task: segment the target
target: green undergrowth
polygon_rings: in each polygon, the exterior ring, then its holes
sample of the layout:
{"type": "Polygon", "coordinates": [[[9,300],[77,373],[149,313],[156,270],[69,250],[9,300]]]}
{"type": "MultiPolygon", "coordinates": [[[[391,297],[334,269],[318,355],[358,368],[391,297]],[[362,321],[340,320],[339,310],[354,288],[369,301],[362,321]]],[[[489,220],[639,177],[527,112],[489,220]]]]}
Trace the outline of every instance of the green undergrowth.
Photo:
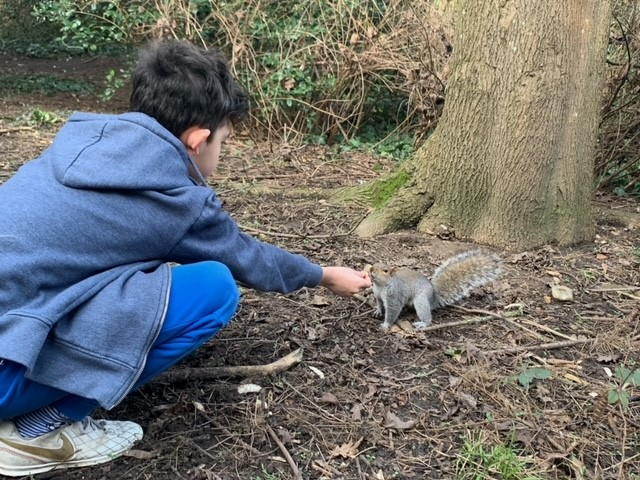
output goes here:
{"type": "Polygon", "coordinates": [[[543,478],[529,473],[529,463],[526,458],[521,456],[515,447],[510,444],[489,445],[481,432],[475,436],[470,434],[464,440],[464,444],[455,464],[456,470],[456,480],[490,480],[494,479],[511,480],[543,480],[543,478]]]}
{"type": "Polygon", "coordinates": [[[96,87],[93,83],[83,80],[68,78],[64,78],[53,75],[40,74],[38,75],[26,75],[0,74],[0,94],[6,95],[14,93],[21,94],[27,94],[38,93],[47,95],[51,95],[57,93],[95,93],[96,87]]]}
{"type": "MultiPolygon", "coordinates": [[[[142,45],[150,38],[184,38],[199,44],[219,46],[231,61],[232,71],[252,96],[254,126],[260,130],[267,130],[272,138],[294,131],[298,140],[312,137],[315,141],[342,145],[343,151],[366,150],[382,156],[400,160],[410,157],[413,147],[413,137],[407,134],[422,119],[418,104],[428,97],[430,87],[413,87],[411,78],[422,78],[411,65],[432,65],[433,50],[426,49],[428,19],[442,7],[432,0],[420,0],[410,6],[388,0],[341,0],[328,8],[324,0],[268,2],[257,0],[228,0],[221,2],[206,0],[163,2],[148,0],[101,2],[78,0],[17,0],[10,2],[0,0],[0,46],[28,55],[75,54],[106,55],[142,45]]],[[[41,79],[32,79],[24,87],[9,81],[4,89],[68,91],[79,86],[57,84],[41,79]]],[[[114,71],[103,96],[107,98],[126,81],[127,71],[114,71]]],[[[436,26],[443,20],[434,16],[436,26]]]]}

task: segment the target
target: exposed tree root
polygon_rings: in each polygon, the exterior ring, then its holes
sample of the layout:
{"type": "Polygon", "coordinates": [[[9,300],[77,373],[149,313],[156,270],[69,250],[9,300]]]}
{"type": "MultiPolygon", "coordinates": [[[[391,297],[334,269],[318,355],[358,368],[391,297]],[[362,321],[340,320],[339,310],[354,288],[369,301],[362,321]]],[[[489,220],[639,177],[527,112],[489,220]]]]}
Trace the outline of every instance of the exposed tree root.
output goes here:
{"type": "Polygon", "coordinates": [[[395,194],[385,205],[369,214],[360,224],[354,232],[361,237],[371,237],[392,232],[400,229],[413,227],[418,224],[434,201],[433,197],[422,189],[415,183],[415,179],[411,178],[406,184],[397,190],[395,194]]]}

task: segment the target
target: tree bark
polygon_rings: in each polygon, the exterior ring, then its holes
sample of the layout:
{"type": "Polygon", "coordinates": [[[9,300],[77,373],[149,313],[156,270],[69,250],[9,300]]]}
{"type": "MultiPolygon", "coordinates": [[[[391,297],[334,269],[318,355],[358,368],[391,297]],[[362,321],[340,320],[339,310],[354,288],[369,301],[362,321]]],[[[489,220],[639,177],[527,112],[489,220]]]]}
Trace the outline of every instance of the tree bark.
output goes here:
{"type": "Polygon", "coordinates": [[[420,231],[433,232],[444,226],[458,237],[507,249],[522,250],[550,243],[568,245],[590,240],[594,233],[591,208],[596,133],[601,105],[607,39],[610,17],[610,2],[606,0],[460,0],[457,4],[457,37],[445,107],[437,129],[429,140],[413,157],[410,169],[415,177],[395,194],[400,201],[392,201],[363,221],[356,233],[365,236],[385,233],[409,222],[398,222],[398,217],[411,219],[420,231]]]}

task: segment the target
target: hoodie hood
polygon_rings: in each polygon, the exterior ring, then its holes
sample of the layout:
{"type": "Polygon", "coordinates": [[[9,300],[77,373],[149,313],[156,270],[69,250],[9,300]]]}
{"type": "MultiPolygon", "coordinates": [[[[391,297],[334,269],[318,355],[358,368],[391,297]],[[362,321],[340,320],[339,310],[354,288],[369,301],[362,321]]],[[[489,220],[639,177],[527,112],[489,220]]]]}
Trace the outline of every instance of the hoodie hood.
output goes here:
{"type": "Polygon", "coordinates": [[[83,113],[74,113],[61,131],[47,154],[52,163],[54,175],[62,184],[73,188],[113,190],[141,189],[165,190],[195,184],[189,175],[188,165],[194,165],[181,141],[163,127],[154,119],[142,113],[132,112],[118,115],[83,113]]]}

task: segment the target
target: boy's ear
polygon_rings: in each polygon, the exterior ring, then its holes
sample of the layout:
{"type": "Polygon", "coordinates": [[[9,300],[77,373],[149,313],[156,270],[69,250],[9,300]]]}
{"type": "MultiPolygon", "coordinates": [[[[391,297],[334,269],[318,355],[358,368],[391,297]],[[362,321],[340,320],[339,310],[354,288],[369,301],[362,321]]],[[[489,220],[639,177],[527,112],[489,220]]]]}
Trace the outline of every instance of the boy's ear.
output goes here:
{"type": "Polygon", "coordinates": [[[180,139],[186,147],[188,151],[193,153],[198,154],[200,148],[206,141],[209,137],[212,132],[208,129],[195,126],[189,128],[185,131],[184,131],[180,137],[180,139]]]}

